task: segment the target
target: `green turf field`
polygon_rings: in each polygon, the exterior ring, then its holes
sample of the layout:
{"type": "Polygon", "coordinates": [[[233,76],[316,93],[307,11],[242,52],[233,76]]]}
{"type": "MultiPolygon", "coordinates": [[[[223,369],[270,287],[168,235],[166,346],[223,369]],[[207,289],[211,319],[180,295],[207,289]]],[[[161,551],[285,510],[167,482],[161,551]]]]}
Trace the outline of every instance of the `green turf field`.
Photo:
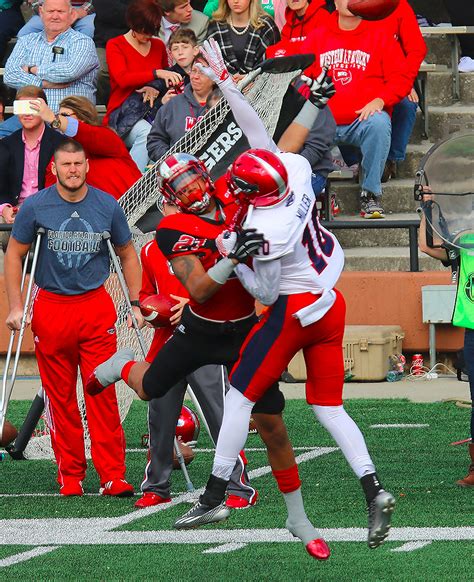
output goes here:
{"type": "MultiPolygon", "coordinates": [[[[467,438],[469,410],[456,407],[453,403],[415,404],[400,400],[351,401],[345,405],[365,434],[371,452],[385,487],[394,493],[397,503],[391,534],[386,544],[372,551],[365,544],[366,511],[361,488],[328,434],[316,422],[304,401],[289,401],[284,415],[299,461],[308,515],[322,531],[332,550],[331,559],[321,564],[308,556],[300,542],[293,539],[284,528],[285,517],[284,504],[272,478],[259,436],[251,434],[247,443],[249,466],[254,483],[261,495],[255,508],[233,513],[227,523],[192,531],[174,531],[172,521],[189,507],[190,498],[180,471],[173,472],[173,504],[135,511],[131,499],[101,498],[97,494],[99,484],[92,468],[84,484],[86,495],[81,498],[62,499],[58,495],[53,461],[14,462],[8,458],[0,463],[0,580],[255,580],[390,581],[407,580],[473,581],[474,545],[474,491],[460,488],[453,483],[467,471],[468,458],[465,446],[450,446],[451,442],[467,438]],[[376,427],[375,425],[411,425],[402,427],[376,427]]],[[[144,403],[135,402],[126,421],[128,478],[138,489],[145,463],[145,452],[141,448],[141,436],[146,430],[144,403]]],[[[201,487],[207,479],[213,456],[207,435],[201,430],[196,458],[189,468],[195,487],[201,487]]],[[[8,418],[19,425],[29,403],[12,401],[8,418]]]]}

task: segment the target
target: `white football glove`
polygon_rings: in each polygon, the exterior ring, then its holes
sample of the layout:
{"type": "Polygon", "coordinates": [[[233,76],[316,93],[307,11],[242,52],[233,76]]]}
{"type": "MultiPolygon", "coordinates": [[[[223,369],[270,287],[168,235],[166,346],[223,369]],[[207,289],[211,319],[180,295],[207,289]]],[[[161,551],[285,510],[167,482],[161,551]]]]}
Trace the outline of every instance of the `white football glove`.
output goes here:
{"type": "Polygon", "coordinates": [[[206,76],[219,85],[223,83],[228,79],[232,79],[226,66],[219,46],[214,38],[210,38],[209,40],[204,41],[203,46],[200,47],[200,52],[210,66],[206,66],[199,62],[195,64],[206,76]]]}
{"type": "Polygon", "coordinates": [[[327,69],[325,66],[317,79],[312,79],[302,74],[301,79],[310,87],[310,93],[309,100],[319,109],[323,109],[327,104],[329,100],[336,92],[336,90],[332,78],[327,73],[327,69]]]}

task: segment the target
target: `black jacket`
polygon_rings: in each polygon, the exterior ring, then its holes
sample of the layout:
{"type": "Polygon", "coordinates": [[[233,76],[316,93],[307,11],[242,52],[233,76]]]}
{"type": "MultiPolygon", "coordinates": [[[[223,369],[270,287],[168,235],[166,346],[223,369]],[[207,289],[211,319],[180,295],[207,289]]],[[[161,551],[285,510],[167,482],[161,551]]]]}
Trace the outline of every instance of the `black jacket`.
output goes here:
{"type": "MultiPolygon", "coordinates": [[[[20,129],[0,141],[0,204],[8,203],[14,206],[17,204],[21,190],[23,178],[24,166],[24,144],[22,138],[22,129],[20,129]]],[[[55,149],[66,137],[46,125],[44,133],[41,141],[38,168],[38,190],[43,189],[45,184],[45,175],[46,169],[53,155],[55,149]]]]}
{"type": "Polygon", "coordinates": [[[126,23],[125,17],[128,6],[132,0],[94,0],[93,4],[95,12],[94,29],[94,42],[97,48],[104,48],[109,39],[125,34],[129,29],[126,23]]]}

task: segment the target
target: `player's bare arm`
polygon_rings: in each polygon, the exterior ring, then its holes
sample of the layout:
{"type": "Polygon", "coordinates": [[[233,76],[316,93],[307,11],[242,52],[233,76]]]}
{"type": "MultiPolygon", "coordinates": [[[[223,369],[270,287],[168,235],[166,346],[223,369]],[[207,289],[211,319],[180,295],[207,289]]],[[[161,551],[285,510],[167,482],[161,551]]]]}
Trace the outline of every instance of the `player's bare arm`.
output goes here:
{"type": "Polygon", "coordinates": [[[222,285],[213,280],[204,269],[201,263],[197,257],[192,255],[188,255],[173,258],[171,262],[173,270],[176,276],[186,288],[192,298],[199,303],[203,303],[211,297],[220,289],[222,285]]]}
{"type": "Polygon", "coordinates": [[[6,320],[7,327],[12,330],[18,330],[20,329],[24,306],[21,291],[22,261],[24,257],[28,252],[31,245],[21,243],[12,237],[10,237],[4,261],[5,283],[9,306],[9,313],[6,320]]]}

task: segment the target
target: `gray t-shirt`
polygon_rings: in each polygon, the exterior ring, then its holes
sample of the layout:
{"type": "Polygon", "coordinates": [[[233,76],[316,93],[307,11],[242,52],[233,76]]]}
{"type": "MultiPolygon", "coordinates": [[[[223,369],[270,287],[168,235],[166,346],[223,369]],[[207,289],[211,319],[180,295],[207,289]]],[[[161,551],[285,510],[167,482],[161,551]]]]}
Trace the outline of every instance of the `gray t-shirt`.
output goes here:
{"type": "Polygon", "coordinates": [[[35,282],[42,289],[55,293],[67,295],[76,295],[99,288],[109,276],[110,259],[106,242],[101,235],[106,231],[110,233],[112,244],[120,246],[126,244],[132,237],[123,211],[114,198],[105,192],[89,186],[86,197],[79,202],[69,202],[60,197],[55,185],[40,191],[26,199],[16,217],[11,235],[20,243],[29,244],[33,242],[38,228],[43,227],[46,232],[42,237],[35,276],[35,282]]]}

